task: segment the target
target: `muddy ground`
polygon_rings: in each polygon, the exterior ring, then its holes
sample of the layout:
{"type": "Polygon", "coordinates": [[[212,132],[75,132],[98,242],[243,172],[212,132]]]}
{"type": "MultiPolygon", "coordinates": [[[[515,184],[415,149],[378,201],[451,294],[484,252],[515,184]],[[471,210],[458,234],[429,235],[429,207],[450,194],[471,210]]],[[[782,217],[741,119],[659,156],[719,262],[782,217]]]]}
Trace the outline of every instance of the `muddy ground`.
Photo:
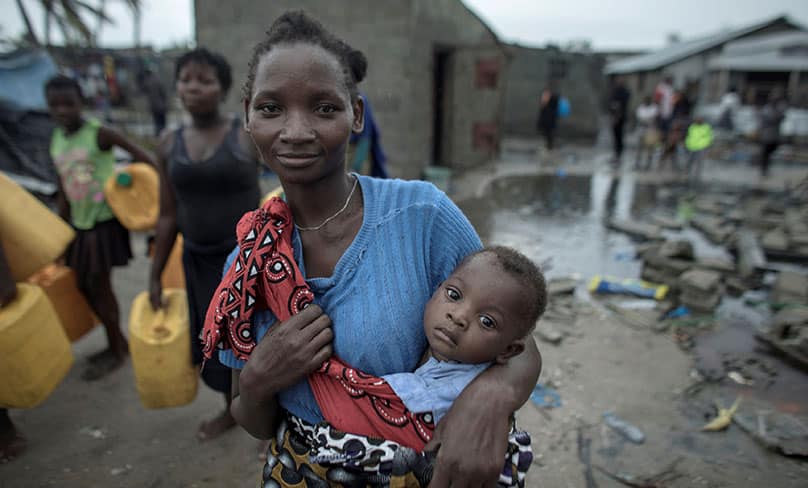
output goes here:
{"type": "MultiPolygon", "coordinates": [[[[670,334],[630,326],[605,307],[606,297],[591,297],[585,290],[585,279],[599,273],[638,276],[640,263],[629,257],[636,245],[625,235],[604,229],[604,215],[634,216],[653,206],[664,205],[674,185],[662,175],[614,171],[606,162],[607,154],[597,150],[569,148],[538,165],[529,143],[514,143],[498,165],[455,177],[452,191],[486,242],[513,245],[547,267],[548,277],[575,275],[581,280],[574,296],[557,300],[570,315],[557,327],[564,335],[560,345],[539,342],[545,362],[540,382],[557,390],[562,405],[544,409],[529,401],[517,414],[519,425],[533,435],[535,459],[526,485],[553,487],[626,486],[606,474],[634,476],[634,480],[659,474],[657,486],[686,487],[761,486],[806,486],[808,462],[768,451],[733,424],[724,432],[702,433],[699,428],[715,413],[711,403],[716,400],[727,406],[739,395],[744,397],[739,412],[787,413],[808,425],[808,377],[757,346],[742,320],[730,317],[697,334],[694,350],[683,350],[670,334]],[[730,381],[704,382],[696,370],[698,359],[727,345],[739,357],[755,356],[779,373],[772,379],[745,387],[730,381]],[[601,415],[609,410],[640,428],[646,436],[643,444],[633,444],[603,424],[601,415]],[[487,191],[505,180],[517,190],[492,196],[487,191]]],[[[0,487],[209,487],[256,486],[260,471],[256,441],[237,427],[215,441],[199,443],[194,436],[199,423],[222,409],[224,400],[203,386],[193,404],[176,409],[146,410],[139,404],[131,363],[97,383],[85,383],[79,377],[87,356],[105,345],[102,329],[98,328],[74,344],[75,364],[67,378],[43,404],[33,409],[12,411],[11,416],[28,440],[28,449],[21,458],[0,467],[0,487]]],[[[727,186],[759,185],[775,191],[807,171],[801,166],[775,166],[772,179],[758,182],[752,167],[732,168],[718,163],[707,167],[706,177],[727,186]]],[[[136,260],[113,276],[126,324],[132,298],[146,287],[149,261],[145,256],[145,236],[136,233],[132,239],[136,260]]],[[[704,245],[702,252],[721,252],[704,245]]]]}

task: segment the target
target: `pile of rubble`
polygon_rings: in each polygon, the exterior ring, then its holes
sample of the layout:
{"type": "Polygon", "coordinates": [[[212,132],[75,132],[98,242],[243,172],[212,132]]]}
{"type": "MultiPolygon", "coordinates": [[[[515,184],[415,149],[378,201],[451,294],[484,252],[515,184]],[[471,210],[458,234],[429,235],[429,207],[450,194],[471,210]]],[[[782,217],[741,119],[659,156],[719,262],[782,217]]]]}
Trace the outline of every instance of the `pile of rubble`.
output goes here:
{"type": "Polygon", "coordinates": [[[736,266],[732,261],[715,258],[695,259],[692,243],[685,240],[674,240],[647,246],[639,253],[643,263],[641,278],[649,282],[668,285],[670,289],[669,296],[679,304],[684,305],[695,312],[704,313],[711,313],[719,303],[725,291],[726,280],[736,280],[736,266]]]}
{"type": "Polygon", "coordinates": [[[725,245],[731,250],[737,250],[738,231],[744,230],[751,233],[759,242],[768,259],[802,262],[808,262],[808,201],[804,196],[778,199],[762,196],[741,199],[735,196],[721,195],[719,196],[703,196],[696,199],[692,204],[694,215],[689,222],[692,227],[700,231],[714,244],[725,245]]]}

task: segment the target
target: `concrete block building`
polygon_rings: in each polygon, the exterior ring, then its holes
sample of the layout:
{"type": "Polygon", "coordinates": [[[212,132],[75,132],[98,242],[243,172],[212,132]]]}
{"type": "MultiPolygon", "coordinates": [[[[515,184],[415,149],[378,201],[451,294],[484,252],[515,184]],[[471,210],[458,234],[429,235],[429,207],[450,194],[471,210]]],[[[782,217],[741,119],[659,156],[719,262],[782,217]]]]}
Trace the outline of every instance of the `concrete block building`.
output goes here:
{"type": "Polygon", "coordinates": [[[561,137],[594,140],[599,130],[599,117],[607,91],[606,80],[602,72],[605,62],[605,56],[593,53],[563,51],[554,47],[539,48],[516,45],[508,45],[508,53],[510,58],[505,78],[506,89],[505,100],[505,115],[503,129],[506,134],[516,136],[536,136],[541,93],[547,83],[553,79],[560,94],[568,99],[572,109],[569,117],[560,121],[558,130],[561,137]]]}
{"type": "Polygon", "coordinates": [[[320,21],[330,30],[366,54],[369,62],[368,76],[359,88],[370,100],[382,134],[382,142],[389,159],[389,168],[394,177],[421,178],[425,166],[436,165],[459,169],[477,166],[491,159],[496,153],[501,135],[504,105],[504,74],[507,61],[505,50],[492,30],[459,0],[277,0],[272,2],[195,0],[196,43],[224,54],[233,67],[235,88],[228,99],[228,107],[241,114],[239,86],[244,82],[252,47],[263,38],[265,31],[280,14],[291,9],[302,9],[320,21]]]}

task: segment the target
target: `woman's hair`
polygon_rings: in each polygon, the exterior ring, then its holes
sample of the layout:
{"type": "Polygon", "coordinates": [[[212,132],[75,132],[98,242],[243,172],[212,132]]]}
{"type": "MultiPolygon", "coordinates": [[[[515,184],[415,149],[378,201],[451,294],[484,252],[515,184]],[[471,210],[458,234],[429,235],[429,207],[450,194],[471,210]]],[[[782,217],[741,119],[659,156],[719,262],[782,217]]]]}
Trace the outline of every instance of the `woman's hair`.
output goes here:
{"type": "Polygon", "coordinates": [[[74,79],[65,75],[60,74],[53,77],[46,82],[44,89],[45,94],[47,97],[48,92],[52,90],[67,89],[74,89],[78,95],[80,100],[84,100],[83,92],[78,82],[74,79]]]}
{"type": "Polygon", "coordinates": [[[544,312],[547,306],[548,294],[544,275],[535,263],[523,254],[510,247],[502,246],[488,246],[466,257],[463,262],[467,261],[478,255],[491,254],[497,259],[503,270],[519,282],[525,288],[527,297],[524,318],[524,333],[527,334],[544,312]]]}
{"type": "Polygon", "coordinates": [[[350,93],[352,102],[358,95],[357,84],[364,79],[367,69],[367,59],[363,53],[353,48],[327,30],[317,21],[302,11],[289,11],[277,18],[266,33],[266,38],[255,46],[249,64],[247,77],[243,90],[244,99],[251,99],[257,67],[262,56],[270,51],[276,45],[300,42],[319,46],[334,55],[342,66],[346,85],[350,93]]]}
{"type": "Polygon", "coordinates": [[[179,79],[181,69],[188,64],[195,63],[211,66],[215,71],[223,92],[227,93],[232,84],[232,80],[231,67],[224,57],[203,47],[201,47],[185,53],[177,60],[175,66],[175,80],[179,79]]]}

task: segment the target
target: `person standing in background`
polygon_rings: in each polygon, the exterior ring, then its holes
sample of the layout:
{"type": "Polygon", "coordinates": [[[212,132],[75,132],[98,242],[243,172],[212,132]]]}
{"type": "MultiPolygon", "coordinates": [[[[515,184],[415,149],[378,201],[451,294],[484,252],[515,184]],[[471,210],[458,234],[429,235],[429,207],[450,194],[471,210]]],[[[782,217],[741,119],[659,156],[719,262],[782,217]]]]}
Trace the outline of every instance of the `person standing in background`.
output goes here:
{"type": "Polygon", "coordinates": [[[366,95],[362,94],[365,109],[364,119],[365,124],[361,133],[352,133],[346,158],[348,169],[357,173],[380,178],[388,178],[389,174],[386,165],[387,158],[381,144],[381,134],[372,112],[369,100],[366,95]]]}
{"type": "Polygon", "coordinates": [[[787,103],[780,95],[778,91],[773,91],[768,100],[758,112],[759,124],[759,129],[758,136],[760,147],[760,176],[765,177],[768,175],[771,156],[780,144],[780,126],[784,118],[787,107],[787,103]]]}
{"type": "Polygon", "coordinates": [[[670,128],[672,120],[674,100],[674,91],[672,83],[672,78],[666,75],[661,82],[656,87],[654,93],[654,101],[659,108],[659,127],[662,132],[663,139],[665,139],[670,128]]]}
{"type": "Polygon", "coordinates": [[[685,147],[688,153],[687,170],[688,177],[698,180],[700,178],[705,151],[712,145],[713,139],[713,133],[711,125],[705,121],[702,117],[696,117],[693,122],[689,125],[685,141],[685,147]]]}
{"type": "Polygon", "coordinates": [[[638,126],[639,138],[635,168],[645,170],[650,169],[651,161],[654,151],[660,140],[660,134],[657,126],[659,117],[659,108],[653,101],[651,96],[646,96],[643,101],[637,108],[635,114],[638,126]],[[645,156],[646,162],[643,166],[642,162],[645,156]]]}
{"type": "Polygon", "coordinates": [[[155,137],[159,137],[166,125],[166,115],[168,107],[168,102],[166,93],[158,76],[155,72],[148,68],[144,72],[145,77],[143,88],[148,101],[149,106],[152,116],[155,137]]]}
{"type": "Polygon", "coordinates": [[[545,140],[546,150],[551,151],[554,146],[554,133],[557,125],[558,113],[559,97],[554,88],[554,83],[550,82],[546,86],[543,91],[540,100],[540,107],[537,126],[545,140]]]}
{"type": "Polygon", "coordinates": [[[729,88],[727,93],[722,96],[719,106],[719,120],[717,124],[718,128],[732,132],[734,129],[734,116],[741,105],[741,101],[735,87],[733,86],[729,88]]]}
{"type": "MultiPolygon", "coordinates": [[[[258,155],[239,118],[222,113],[222,103],[232,83],[231,67],[223,57],[204,48],[198,48],[184,54],[177,60],[175,68],[176,91],[190,121],[181,127],[163,133],[158,144],[156,165],[160,176],[160,214],[156,228],[155,251],[149,281],[150,301],[154,310],[163,307],[161,276],[179,231],[183,236],[183,263],[189,312],[192,359],[195,365],[202,364],[203,358],[199,337],[208,306],[221,279],[226,257],[236,244],[234,229],[244,213],[255,209],[259,204],[258,155]]],[[[202,421],[196,434],[199,440],[214,439],[235,425],[230,409],[231,373],[214,357],[206,362],[200,373],[205,385],[223,396],[225,408],[213,418],[202,421]]]]}
{"type": "Polygon", "coordinates": [[[619,166],[624,147],[624,131],[630,97],[630,93],[621,77],[615,78],[609,101],[609,111],[611,119],[611,123],[614,147],[614,157],[612,161],[615,166],[619,166]]]}
{"type": "Polygon", "coordinates": [[[117,147],[129,153],[133,160],[153,164],[153,156],[121,134],[96,120],[82,116],[83,96],[78,82],[63,75],[58,75],[46,83],[45,95],[51,116],[56,125],[51,137],[50,154],[59,177],[58,198],[61,216],[76,230],[76,237],[65,254],[66,265],[75,271],[79,288],[104,326],[107,336],[108,348],[90,357],[90,365],[81,376],[84,380],[91,381],[99,379],[120,367],[128,356],[128,344],[120,326],[119,306],[111,281],[112,268],[126,265],[132,256],[128,231],[117,219],[106,201],[103,190],[105,182],[115,173],[115,157],[112,149],[117,147]]]}

